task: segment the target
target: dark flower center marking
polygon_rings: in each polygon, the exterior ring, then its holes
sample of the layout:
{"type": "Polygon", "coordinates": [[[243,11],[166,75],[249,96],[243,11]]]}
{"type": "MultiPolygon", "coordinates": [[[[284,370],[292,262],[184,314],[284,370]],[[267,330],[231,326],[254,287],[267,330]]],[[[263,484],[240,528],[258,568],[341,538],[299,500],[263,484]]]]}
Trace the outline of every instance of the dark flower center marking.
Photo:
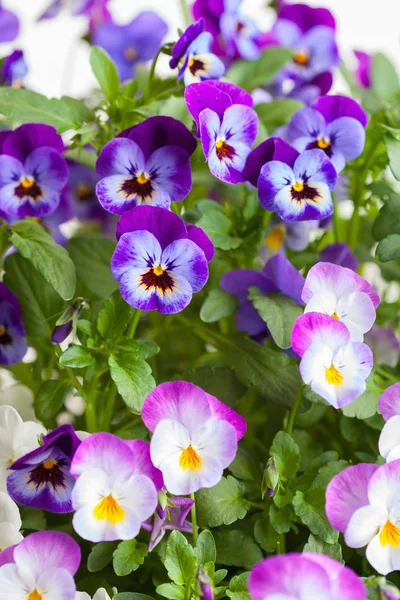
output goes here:
{"type": "Polygon", "coordinates": [[[219,160],[222,160],[226,158],[232,159],[236,154],[236,150],[230,145],[225,142],[227,141],[221,140],[217,140],[215,145],[216,149],[216,154],[219,160]]]}
{"type": "Polygon", "coordinates": [[[320,149],[324,151],[326,155],[330,158],[332,155],[332,149],[331,142],[328,138],[322,137],[320,137],[314,141],[309,144],[308,143],[307,149],[320,149]]]}
{"type": "Polygon", "coordinates": [[[190,58],[188,62],[188,67],[191,73],[195,76],[198,70],[199,71],[203,71],[205,70],[205,66],[203,61],[198,59],[195,56],[194,58],[190,58]]]}
{"type": "Polygon", "coordinates": [[[241,33],[246,27],[247,26],[243,23],[239,21],[236,25],[236,31],[237,33],[241,33]]]}
{"type": "Polygon", "coordinates": [[[38,489],[43,485],[49,485],[55,489],[58,487],[65,487],[65,475],[60,467],[67,465],[65,459],[60,459],[57,461],[51,457],[50,457],[32,469],[29,474],[28,485],[33,484],[38,489]]]}
{"type": "Polygon", "coordinates": [[[21,199],[27,197],[27,196],[34,201],[38,200],[42,198],[42,191],[40,187],[36,182],[34,177],[30,176],[24,176],[20,181],[18,185],[16,186],[14,191],[16,196],[21,199]]]}
{"type": "Polygon", "coordinates": [[[92,199],[94,195],[93,190],[93,188],[86,183],[81,183],[76,186],[76,195],[79,201],[84,202],[92,199]]]}
{"type": "Polygon", "coordinates": [[[12,338],[8,332],[7,328],[3,325],[0,325],[0,345],[4,346],[9,344],[12,342],[12,338]]]}
{"type": "Polygon", "coordinates": [[[162,292],[164,295],[172,292],[175,286],[175,283],[173,279],[169,274],[167,270],[160,265],[152,268],[148,271],[143,274],[139,277],[140,285],[145,287],[146,291],[156,289],[162,292]]]}
{"type": "Polygon", "coordinates": [[[137,52],[135,48],[133,47],[127,47],[124,52],[124,56],[127,61],[133,62],[137,57],[137,52]]]}
{"type": "Polygon", "coordinates": [[[318,202],[321,198],[318,189],[305,183],[301,182],[295,182],[291,187],[291,194],[292,200],[299,202],[305,202],[303,201],[314,202],[318,202]]]}
{"type": "Polygon", "coordinates": [[[295,63],[301,66],[305,66],[309,64],[309,55],[307,52],[303,51],[299,51],[294,54],[294,55],[293,59],[295,63]]]}
{"type": "Polygon", "coordinates": [[[151,199],[153,191],[153,186],[150,178],[143,173],[142,173],[137,176],[135,176],[130,179],[125,180],[122,185],[120,191],[126,194],[127,198],[131,196],[139,196],[142,202],[147,199],[151,199]]]}

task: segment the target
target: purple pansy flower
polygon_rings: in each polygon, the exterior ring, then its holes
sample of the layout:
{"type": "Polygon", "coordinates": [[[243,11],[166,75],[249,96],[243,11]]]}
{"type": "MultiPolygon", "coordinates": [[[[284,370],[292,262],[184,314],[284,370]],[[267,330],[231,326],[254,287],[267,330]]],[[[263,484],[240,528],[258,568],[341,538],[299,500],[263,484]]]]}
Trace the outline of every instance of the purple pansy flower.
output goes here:
{"type": "Polygon", "coordinates": [[[371,73],[373,57],[371,55],[359,50],[354,50],[354,54],[358,62],[357,68],[355,72],[355,76],[358,83],[360,87],[369,88],[371,87],[371,73]]]}
{"type": "Polygon", "coordinates": [[[110,0],[73,0],[72,11],[72,15],[86,15],[89,19],[89,27],[92,31],[103,23],[111,20],[111,15],[107,6],[110,0]]]}
{"type": "Polygon", "coordinates": [[[121,294],[125,301],[132,306],[145,310],[156,310],[165,314],[175,313],[184,309],[190,302],[193,294],[201,290],[208,279],[208,262],[212,259],[214,251],[212,243],[201,229],[193,225],[186,225],[179,216],[163,208],[143,206],[126,212],[119,221],[117,227],[118,244],[111,261],[111,269],[114,277],[119,281],[121,294]]]}
{"type": "Polygon", "coordinates": [[[18,598],[30,600],[52,599],[63,600],[75,600],[76,588],[74,580],[74,576],[78,569],[81,559],[81,554],[79,546],[72,537],[64,533],[56,531],[41,531],[30,534],[17,545],[9,548],[0,553],[0,570],[1,594],[4,599],[18,598]]]}
{"type": "Polygon", "coordinates": [[[304,600],[314,598],[320,600],[366,600],[366,589],[361,579],[350,569],[339,562],[325,555],[306,552],[302,553],[290,553],[285,555],[269,557],[254,566],[251,571],[248,581],[248,587],[252,600],[304,600]]]}
{"type": "Polygon", "coordinates": [[[10,132],[6,132],[2,144],[0,159],[0,210],[12,217],[23,217],[27,216],[42,217],[55,211],[60,203],[61,193],[67,182],[68,176],[68,170],[66,162],[61,154],[64,149],[62,140],[53,127],[40,124],[26,124],[10,132]]]}
{"type": "Polygon", "coordinates": [[[167,531],[178,530],[187,533],[192,533],[192,524],[186,518],[189,513],[194,502],[192,499],[184,497],[174,497],[169,500],[172,505],[168,504],[168,511],[157,509],[155,514],[150,538],[148,551],[151,552],[162,539],[167,531]]]}
{"type": "Polygon", "coordinates": [[[225,70],[225,66],[221,60],[215,55],[211,51],[213,40],[211,33],[204,31],[204,19],[201,19],[188,27],[174,46],[172,50],[172,57],[169,64],[172,69],[176,68],[181,64],[178,76],[178,79],[183,78],[185,85],[211,79],[218,79],[224,75],[225,70]]]}
{"type": "Polygon", "coordinates": [[[142,410],[142,418],[147,428],[153,433],[150,445],[151,458],[154,465],[162,471],[167,490],[174,494],[187,494],[195,492],[204,487],[212,487],[220,481],[223,471],[233,460],[237,451],[237,443],[243,436],[246,430],[246,420],[235,411],[195,385],[185,381],[175,381],[161,384],[146,398],[142,410]]]}
{"type": "Polygon", "coordinates": [[[56,513],[63,513],[72,512],[71,493],[75,481],[70,472],[71,459],[81,443],[71,425],[62,425],[43,437],[43,445],[18,459],[10,465],[11,472],[7,479],[7,490],[12,499],[19,504],[45,510],[56,513]]]}
{"type": "Polygon", "coordinates": [[[318,228],[318,221],[286,222],[277,217],[272,219],[265,236],[259,252],[260,256],[264,261],[268,258],[277,253],[285,253],[286,247],[296,252],[302,251],[308,246],[310,235],[313,230],[318,228]]]}
{"type": "Polygon", "coordinates": [[[320,252],[319,256],[319,260],[323,262],[331,263],[345,267],[354,271],[358,270],[359,261],[346,243],[342,242],[328,245],[320,252]]]}
{"type": "Polygon", "coordinates": [[[6,9],[2,6],[0,6],[0,42],[10,42],[14,40],[19,34],[19,21],[16,15],[12,12],[6,9]]]}
{"type": "Polygon", "coordinates": [[[168,26],[163,19],[153,11],[143,11],[132,21],[126,25],[118,25],[110,21],[102,24],[93,31],[92,42],[93,44],[101,47],[107,51],[117,66],[121,81],[133,79],[135,70],[135,65],[140,62],[146,62],[154,58],[161,45],[162,41],[168,30],[168,26]]]}
{"type": "Polygon", "coordinates": [[[277,254],[265,264],[261,272],[249,269],[237,269],[224,274],[220,283],[221,288],[227,292],[236,296],[239,302],[239,307],[236,313],[236,325],[239,331],[247,332],[249,336],[265,336],[267,332],[266,324],[248,298],[249,287],[257,287],[265,295],[276,292],[280,292],[290,297],[298,303],[302,304],[301,294],[305,281],[303,277],[283,255],[277,254]]]}
{"type": "Polygon", "coordinates": [[[272,83],[267,84],[267,89],[271,92],[274,97],[284,97],[296,99],[302,102],[306,105],[309,105],[319,97],[328,93],[332,86],[333,82],[333,78],[332,73],[328,71],[318,74],[309,80],[305,80],[298,78],[288,78],[287,73],[284,69],[281,73],[276,76],[272,83]]]}
{"type": "Polygon", "coordinates": [[[0,365],[5,365],[16,364],[22,360],[27,350],[27,345],[24,326],[22,320],[21,308],[17,297],[2,283],[0,283],[0,365]]]}
{"type": "Polygon", "coordinates": [[[395,368],[398,362],[400,349],[400,344],[392,328],[388,327],[382,327],[374,325],[369,332],[366,333],[365,338],[366,343],[370,346],[373,353],[376,364],[385,364],[395,368]]]}
{"type": "Polygon", "coordinates": [[[172,117],[158,116],[147,119],[138,125],[123,132],[104,146],[96,163],[97,174],[101,178],[96,187],[96,194],[101,204],[107,211],[120,214],[138,205],[147,204],[169,208],[172,201],[182,201],[190,191],[192,186],[190,162],[189,158],[196,147],[196,140],[184,125],[172,117]]]}
{"type": "Polygon", "coordinates": [[[28,71],[27,65],[25,61],[23,51],[21,50],[14,50],[10,55],[4,58],[1,71],[1,80],[2,84],[10,86],[20,87],[22,82],[28,71]]]}
{"type": "Polygon", "coordinates": [[[214,39],[213,52],[219,55],[223,54],[223,50],[220,41],[220,18],[225,9],[225,0],[195,0],[192,9],[193,15],[195,20],[204,19],[205,23],[205,29],[212,34],[214,39]]]}
{"type": "Polygon", "coordinates": [[[265,35],[257,26],[254,20],[245,15],[241,10],[241,0],[225,0],[225,11],[221,14],[219,23],[227,57],[231,59],[238,58],[242,58],[248,60],[255,60],[260,56],[265,40],[265,35]]]}
{"type": "Polygon", "coordinates": [[[310,107],[301,109],[295,113],[288,124],[287,135],[288,140],[295,148],[301,152],[305,150],[316,148],[323,150],[330,159],[338,173],[344,168],[346,162],[356,158],[363,152],[365,141],[365,129],[368,119],[365,112],[357,102],[344,96],[327,96],[318,98],[310,107]]]}

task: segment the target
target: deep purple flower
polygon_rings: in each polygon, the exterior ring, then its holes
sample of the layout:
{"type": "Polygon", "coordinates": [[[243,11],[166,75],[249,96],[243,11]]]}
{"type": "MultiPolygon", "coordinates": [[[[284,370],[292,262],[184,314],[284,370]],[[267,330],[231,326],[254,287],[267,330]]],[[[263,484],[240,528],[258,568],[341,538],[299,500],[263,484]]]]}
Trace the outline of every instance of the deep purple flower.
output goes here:
{"type": "Polygon", "coordinates": [[[221,14],[219,23],[224,45],[226,56],[231,59],[240,58],[248,60],[255,60],[260,56],[263,45],[265,45],[266,37],[264,33],[258,28],[254,20],[244,14],[240,6],[242,0],[225,0],[225,11],[221,14]]]}
{"type": "Polygon", "coordinates": [[[396,368],[398,362],[400,350],[400,344],[393,330],[389,327],[382,327],[374,325],[369,332],[366,333],[365,337],[365,341],[370,347],[374,356],[374,360],[376,364],[385,364],[396,368]]]}
{"type": "Polygon", "coordinates": [[[150,538],[148,551],[151,552],[158,544],[162,539],[167,531],[173,530],[177,530],[188,533],[192,533],[192,524],[186,518],[189,513],[194,502],[192,499],[184,497],[173,497],[170,501],[174,506],[168,505],[167,510],[162,511],[157,510],[155,514],[150,538]]]}
{"type": "Polygon", "coordinates": [[[196,147],[196,142],[189,130],[180,122],[170,117],[149,117],[137,126],[123,132],[116,138],[107,143],[102,150],[96,164],[97,175],[101,178],[96,187],[96,194],[101,204],[107,211],[120,214],[138,205],[147,204],[169,208],[172,201],[182,201],[191,190],[191,170],[189,157],[196,147]]]}
{"type": "Polygon", "coordinates": [[[26,75],[28,70],[24,57],[23,50],[14,50],[10,55],[4,58],[1,71],[1,80],[2,84],[6,85],[19,87],[26,75]]]}
{"type": "Polygon", "coordinates": [[[262,167],[267,163],[271,161],[294,162],[298,156],[298,152],[285,141],[278,137],[271,137],[260,144],[249,153],[243,173],[246,180],[250,182],[256,188],[262,167]]]}
{"type": "Polygon", "coordinates": [[[267,328],[265,322],[260,316],[248,296],[249,287],[257,287],[264,295],[279,292],[295,300],[298,304],[302,304],[301,294],[305,281],[303,277],[283,255],[277,254],[271,258],[264,266],[261,272],[249,269],[239,269],[227,272],[223,276],[220,283],[221,288],[227,292],[236,296],[239,302],[239,307],[236,313],[236,325],[238,330],[247,332],[249,336],[267,335],[267,328]]]}
{"type": "Polygon", "coordinates": [[[355,70],[355,75],[357,82],[360,87],[369,88],[371,87],[371,75],[372,63],[373,57],[369,54],[358,50],[354,50],[354,54],[358,62],[356,72],[355,70]]]}
{"type": "Polygon", "coordinates": [[[118,25],[112,22],[106,22],[96,28],[93,32],[92,40],[93,44],[101,47],[108,52],[118,68],[119,74],[122,81],[133,79],[135,66],[138,62],[146,62],[152,59],[160,48],[162,41],[168,30],[167,24],[154,11],[143,11],[132,21],[126,25],[118,25]]]}
{"type": "Polygon", "coordinates": [[[344,168],[346,161],[355,159],[362,153],[365,142],[365,129],[368,117],[365,112],[357,102],[344,96],[327,96],[318,98],[309,108],[302,108],[294,114],[289,123],[287,131],[288,140],[298,151],[317,148],[323,150],[330,159],[338,173],[344,168]]]}
{"type": "Polygon", "coordinates": [[[53,330],[51,336],[51,341],[55,344],[59,344],[63,342],[71,333],[82,309],[83,303],[78,301],[72,305],[66,308],[61,317],[57,320],[56,325],[53,330]]]}
{"type": "Polygon", "coordinates": [[[205,29],[213,35],[214,41],[213,52],[219,55],[223,54],[223,50],[221,46],[219,38],[220,32],[220,18],[225,9],[224,4],[224,0],[195,0],[192,9],[193,15],[195,20],[204,19],[205,23],[205,29]]]}
{"type": "Polygon", "coordinates": [[[117,224],[117,236],[119,240],[111,262],[111,269],[114,277],[119,281],[121,294],[125,301],[132,306],[145,310],[156,310],[165,314],[180,312],[190,303],[193,293],[200,291],[208,280],[208,262],[212,259],[214,251],[212,243],[201,229],[193,225],[186,225],[178,215],[160,207],[142,206],[124,213],[117,224]]]}
{"type": "Polygon", "coordinates": [[[61,193],[67,182],[68,174],[67,164],[61,154],[64,149],[62,140],[53,127],[40,124],[25,124],[11,132],[7,132],[2,143],[0,159],[0,209],[9,216],[23,217],[28,216],[41,217],[54,212],[60,203],[61,193]]]}
{"type": "Polygon", "coordinates": [[[204,31],[204,19],[201,19],[186,29],[172,49],[172,58],[169,63],[172,70],[181,64],[178,76],[178,79],[184,78],[185,86],[195,82],[212,79],[218,79],[223,76],[225,69],[224,63],[215,55],[211,51],[213,40],[212,34],[204,31]]]}
{"type": "Polygon", "coordinates": [[[11,42],[18,36],[19,32],[19,21],[16,15],[12,12],[0,6],[0,42],[11,42]]]}
{"type": "Polygon", "coordinates": [[[45,510],[56,513],[63,513],[72,512],[71,493],[75,481],[70,472],[70,464],[76,450],[81,443],[71,425],[62,425],[43,437],[43,445],[18,459],[10,466],[11,472],[7,479],[7,490],[12,499],[19,504],[45,510]]]}
{"type": "Polygon", "coordinates": [[[358,260],[349,247],[346,243],[342,242],[328,245],[320,252],[319,257],[319,261],[331,263],[345,267],[354,271],[357,271],[359,264],[358,260]]]}
{"type": "Polygon", "coordinates": [[[27,343],[25,337],[25,331],[22,319],[20,304],[16,296],[2,283],[0,283],[0,364],[5,365],[14,364],[20,362],[24,356],[27,350],[27,343]]]}

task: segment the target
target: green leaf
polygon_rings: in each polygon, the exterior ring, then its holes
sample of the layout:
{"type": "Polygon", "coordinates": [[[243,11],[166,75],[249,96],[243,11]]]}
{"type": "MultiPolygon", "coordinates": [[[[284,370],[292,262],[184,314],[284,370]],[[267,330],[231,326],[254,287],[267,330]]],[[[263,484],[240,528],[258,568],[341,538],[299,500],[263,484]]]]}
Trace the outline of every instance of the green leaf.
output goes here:
{"type": "Polygon", "coordinates": [[[16,246],[22,256],[31,262],[31,263],[51,285],[56,292],[65,300],[69,300],[74,296],[76,283],[76,278],[74,265],[65,248],[56,244],[53,239],[44,229],[41,225],[31,220],[26,220],[22,221],[17,221],[10,226],[12,230],[11,238],[11,243],[16,246]]]}
{"type": "Polygon", "coordinates": [[[318,536],[324,541],[331,544],[337,543],[339,533],[332,528],[325,514],[325,489],[316,487],[311,487],[304,493],[298,490],[293,499],[293,506],[297,515],[301,520],[310,530],[314,535],[318,536]]]}
{"type": "Polygon", "coordinates": [[[169,577],[175,584],[183,585],[190,582],[196,570],[196,560],[193,549],[182,533],[176,530],[171,532],[168,541],[166,551],[164,565],[168,572],[169,577]]]}
{"type": "Polygon", "coordinates": [[[287,49],[275,47],[271,47],[263,51],[259,59],[252,61],[244,60],[236,61],[226,74],[227,80],[237,85],[250,91],[257,87],[264,85],[274,77],[276,73],[282,69],[292,56],[292,52],[287,49]]]}
{"type": "Polygon", "coordinates": [[[118,287],[118,283],[113,277],[111,273],[110,266],[111,257],[115,249],[115,243],[109,239],[98,236],[88,236],[74,236],[66,245],[69,254],[75,265],[77,278],[77,294],[89,299],[108,298],[118,287]]]}
{"type": "Polygon", "coordinates": [[[187,370],[180,372],[178,378],[195,384],[202,388],[208,393],[216,397],[223,402],[235,409],[239,400],[246,393],[246,387],[239,382],[233,371],[223,367],[202,367],[192,370],[187,370]]]}
{"type": "Polygon", "coordinates": [[[1,220],[1,216],[0,218],[0,260],[1,260],[6,250],[10,245],[9,236],[9,232],[7,223],[1,220]]]}
{"type": "Polygon", "coordinates": [[[110,355],[108,362],[110,369],[110,374],[117,387],[119,393],[128,407],[135,412],[140,412],[144,401],[148,394],[155,388],[156,384],[151,374],[151,369],[147,362],[130,353],[123,353],[117,356],[110,355]]]}
{"type": "Polygon", "coordinates": [[[198,537],[194,551],[194,553],[197,559],[199,564],[204,566],[207,562],[211,562],[215,563],[216,559],[216,547],[214,539],[212,533],[207,530],[203,530],[198,537]]]}
{"type": "Polygon", "coordinates": [[[136,539],[124,541],[119,543],[118,546],[113,553],[113,567],[117,576],[125,576],[138,569],[143,564],[144,560],[148,553],[146,544],[138,542],[136,539]]]}
{"type": "Polygon", "coordinates": [[[117,68],[108,53],[101,48],[96,46],[91,49],[90,58],[90,64],[93,72],[99,84],[107,99],[111,102],[117,98],[120,92],[120,81],[117,68]]]}
{"type": "Polygon", "coordinates": [[[242,243],[241,239],[230,235],[232,224],[230,220],[220,209],[219,205],[211,201],[207,211],[202,214],[196,225],[202,228],[212,241],[215,247],[225,250],[237,249],[242,243]],[[216,204],[219,208],[214,208],[216,204]]]}
{"type": "Polygon", "coordinates": [[[384,138],[387,153],[389,161],[389,165],[394,177],[400,182],[400,142],[396,140],[390,135],[385,135],[384,138]]]}
{"type": "Polygon", "coordinates": [[[400,257],[400,234],[391,234],[381,240],[378,245],[376,251],[376,255],[380,261],[385,262],[390,261],[396,259],[400,257]]]}
{"type": "Polygon", "coordinates": [[[174,583],[166,583],[158,586],[156,589],[157,594],[158,594],[171,600],[184,600],[185,596],[185,588],[181,586],[174,583]]]}
{"type": "Polygon", "coordinates": [[[271,134],[279,127],[288,123],[293,114],[303,106],[303,104],[297,100],[286,98],[279,98],[268,102],[257,104],[254,108],[268,133],[271,134]]]}
{"type": "Polygon", "coordinates": [[[248,591],[247,584],[249,573],[245,572],[235,576],[229,581],[229,587],[226,591],[227,596],[233,600],[250,600],[250,595],[248,591]]]}
{"type": "Polygon", "coordinates": [[[223,477],[217,485],[211,488],[203,488],[196,493],[196,507],[200,526],[205,526],[216,527],[223,524],[228,525],[239,519],[244,518],[250,506],[244,498],[245,486],[233,477],[223,477]]]}
{"type": "Polygon", "coordinates": [[[145,360],[153,357],[159,353],[160,347],[156,343],[151,340],[144,340],[140,339],[132,340],[127,338],[120,340],[117,346],[120,349],[126,352],[133,353],[135,357],[145,360]]]}
{"type": "Polygon", "coordinates": [[[266,552],[271,553],[275,552],[279,539],[279,535],[276,531],[272,526],[270,520],[264,517],[256,521],[254,527],[254,534],[255,538],[260,545],[266,552]]]}
{"type": "Polygon", "coordinates": [[[400,197],[389,199],[381,209],[372,227],[372,232],[374,237],[377,241],[381,240],[388,235],[392,233],[396,233],[400,234],[400,197]]]}
{"type": "Polygon", "coordinates": [[[310,552],[320,554],[324,554],[340,562],[344,563],[342,556],[342,548],[339,543],[329,544],[325,542],[321,539],[317,537],[312,534],[309,535],[308,541],[303,548],[303,552],[310,552]]]}
{"type": "Polygon", "coordinates": [[[278,509],[275,505],[271,504],[269,512],[269,516],[271,524],[275,530],[278,534],[289,533],[291,526],[293,513],[292,509],[288,506],[278,509]]]}
{"type": "Polygon", "coordinates": [[[210,291],[201,308],[200,313],[200,318],[205,322],[215,322],[234,313],[237,306],[237,302],[236,297],[228,293],[221,289],[217,288],[210,291]]]}
{"type": "Polygon", "coordinates": [[[123,300],[118,290],[116,290],[113,294],[102,303],[97,320],[97,328],[99,332],[105,339],[112,340],[121,336],[128,324],[131,317],[132,311],[131,307],[123,300]]]}
{"type": "Polygon", "coordinates": [[[291,479],[297,472],[300,465],[300,451],[298,446],[293,439],[287,432],[279,431],[275,436],[269,453],[274,457],[276,468],[280,478],[291,479]]]}
{"type": "Polygon", "coordinates": [[[276,344],[283,349],[287,349],[291,347],[291,333],[297,317],[303,313],[304,309],[297,304],[294,300],[280,293],[274,293],[266,296],[257,288],[249,288],[249,297],[260,316],[266,323],[271,334],[276,344]]]}
{"type": "MultiPolygon", "coordinates": [[[[367,390],[362,395],[348,405],[343,408],[343,414],[347,417],[362,419],[367,419],[373,416],[377,413],[378,405],[378,401],[380,396],[380,392],[375,390],[367,390]]],[[[370,376],[372,381],[374,376],[370,376]]],[[[367,384],[368,386],[368,379],[367,384]]]]}
{"type": "Polygon", "coordinates": [[[73,388],[68,382],[60,380],[51,380],[43,382],[38,391],[35,400],[35,413],[37,418],[42,421],[47,421],[53,419],[64,405],[64,401],[71,392],[73,388]]]}
{"type": "Polygon", "coordinates": [[[371,71],[372,89],[377,95],[385,100],[393,100],[399,91],[399,80],[397,72],[393,65],[385,55],[381,53],[378,53],[373,56],[371,71]]]}
{"type": "Polygon", "coordinates": [[[116,549],[116,542],[101,542],[94,545],[88,557],[87,562],[87,567],[90,572],[96,572],[100,571],[104,568],[111,562],[113,558],[113,554],[116,549]]]}
{"type": "Polygon", "coordinates": [[[5,272],[4,282],[16,295],[21,305],[23,321],[28,336],[41,336],[49,338],[58,316],[62,312],[63,301],[46,280],[36,271],[32,267],[31,263],[20,255],[15,253],[7,257],[5,264],[5,272]]]}
{"type": "Polygon", "coordinates": [[[122,592],[118,593],[113,596],[113,600],[155,600],[153,597],[145,594],[133,592],[122,592]]]}
{"type": "Polygon", "coordinates": [[[94,357],[84,348],[81,346],[71,344],[62,354],[59,359],[60,364],[66,367],[77,368],[83,368],[92,365],[95,361],[94,357]]]}
{"type": "Polygon", "coordinates": [[[215,538],[217,549],[217,563],[229,566],[243,567],[249,569],[256,563],[262,560],[263,556],[261,550],[252,537],[238,530],[233,530],[216,531],[215,538]]]}
{"type": "Polygon", "coordinates": [[[42,531],[46,529],[46,520],[45,513],[41,510],[35,508],[25,507],[21,507],[21,517],[22,521],[21,530],[42,531]]]}

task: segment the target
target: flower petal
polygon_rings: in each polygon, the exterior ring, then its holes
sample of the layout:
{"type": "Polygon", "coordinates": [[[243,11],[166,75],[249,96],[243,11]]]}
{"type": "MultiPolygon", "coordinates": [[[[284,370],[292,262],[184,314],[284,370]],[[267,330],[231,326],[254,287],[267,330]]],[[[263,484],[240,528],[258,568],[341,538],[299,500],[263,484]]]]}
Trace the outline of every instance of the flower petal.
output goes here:
{"type": "Polygon", "coordinates": [[[54,531],[41,531],[33,533],[26,537],[14,550],[14,560],[17,565],[23,568],[28,567],[31,572],[36,576],[42,573],[44,563],[47,569],[59,568],[64,569],[73,576],[77,572],[81,558],[81,554],[79,546],[70,536],[62,532],[54,531]]]}
{"type": "Polygon", "coordinates": [[[160,244],[154,235],[148,231],[141,230],[128,233],[124,233],[120,238],[111,260],[111,270],[114,277],[118,280],[128,271],[140,269],[143,274],[150,269],[153,265],[158,266],[161,262],[162,254],[160,244]]]}
{"type": "Polygon", "coordinates": [[[379,439],[379,451],[381,455],[389,462],[395,459],[390,457],[392,451],[400,445],[400,415],[394,415],[386,422],[381,432],[379,439]]]}
{"type": "Polygon", "coordinates": [[[350,336],[346,326],[342,323],[329,316],[318,313],[307,313],[297,318],[292,333],[292,348],[300,357],[304,354],[312,344],[318,342],[326,345],[331,349],[333,353],[336,353],[340,347],[349,342],[350,336]]]}
{"type": "Polygon", "coordinates": [[[132,453],[123,440],[109,433],[95,433],[86,438],[79,446],[74,455],[71,465],[71,473],[74,477],[78,477],[88,469],[100,469],[106,473],[111,481],[129,478],[133,472],[133,458],[132,453]]]}
{"type": "Polygon", "coordinates": [[[53,148],[42,147],[34,149],[25,162],[26,173],[32,175],[38,183],[43,188],[60,192],[64,188],[68,181],[68,168],[65,159],[53,148]]]}
{"type": "Polygon", "coordinates": [[[151,176],[151,180],[168,193],[171,201],[181,201],[188,195],[192,187],[191,170],[189,156],[184,149],[174,146],[166,146],[156,150],[150,157],[146,164],[146,170],[151,176]]]}
{"type": "Polygon", "coordinates": [[[162,251],[161,262],[167,266],[167,270],[171,273],[173,277],[180,276],[187,280],[191,287],[193,292],[198,292],[203,288],[208,278],[208,264],[203,251],[192,241],[188,239],[184,240],[180,239],[173,242],[162,251]]]}
{"type": "Polygon", "coordinates": [[[400,415],[400,383],[395,383],[387,388],[380,397],[378,404],[378,408],[386,422],[392,417],[396,415],[400,415]]]}
{"type": "Polygon", "coordinates": [[[266,210],[275,210],[276,203],[275,199],[277,194],[283,189],[289,187],[294,179],[294,171],[286,164],[283,162],[274,160],[265,164],[261,169],[258,181],[258,190],[260,203],[266,210]]]}
{"type": "Polygon", "coordinates": [[[327,126],[327,134],[331,142],[333,151],[342,155],[347,162],[360,156],[363,151],[365,144],[365,130],[359,121],[350,117],[340,117],[327,126]]]}

